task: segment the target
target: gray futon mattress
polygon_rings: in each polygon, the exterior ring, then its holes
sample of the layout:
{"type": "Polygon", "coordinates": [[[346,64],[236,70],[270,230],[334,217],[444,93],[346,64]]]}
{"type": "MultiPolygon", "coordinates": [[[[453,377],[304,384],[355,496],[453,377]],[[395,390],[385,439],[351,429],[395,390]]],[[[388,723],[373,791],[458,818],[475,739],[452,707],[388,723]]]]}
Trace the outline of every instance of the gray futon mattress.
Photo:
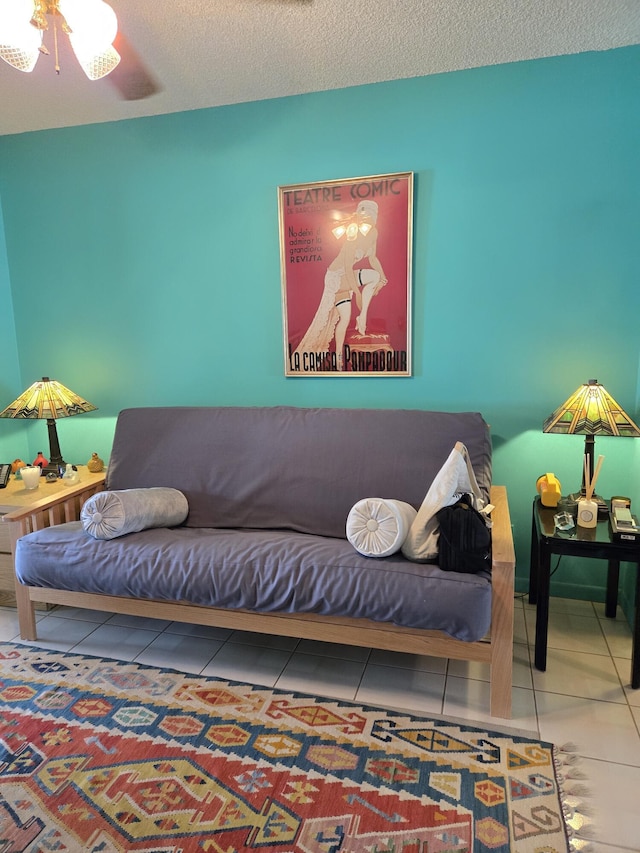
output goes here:
{"type": "Polygon", "coordinates": [[[410,562],[399,554],[380,559],[361,556],[347,540],[288,531],[196,528],[149,529],[107,541],[96,541],[83,530],[81,522],[69,522],[29,534],[17,541],[16,574],[24,585],[144,599],[160,599],[228,609],[244,609],[261,612],[312,613],[337,616],[358,617],[414,628],[439,629],[460,640],[473,641],[483,638],[489,629],[491,614],[491,584],[489,574],[444,573],[435,565],[410,562]]]}

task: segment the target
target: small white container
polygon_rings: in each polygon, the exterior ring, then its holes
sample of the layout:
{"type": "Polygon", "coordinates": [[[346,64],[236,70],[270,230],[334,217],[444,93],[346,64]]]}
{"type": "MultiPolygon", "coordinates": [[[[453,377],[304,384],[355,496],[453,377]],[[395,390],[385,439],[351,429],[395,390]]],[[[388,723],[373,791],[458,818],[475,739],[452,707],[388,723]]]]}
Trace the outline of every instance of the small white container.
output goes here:
{"type": "Polygon", "coordinates": [[[39,486],[39,481],[42,472],[40,466],[26,466],[21,469],[21,477],[23,481],[25,490],[36,490],[39,486]]]}
{"type": "Polygon", "coordinates": [[[578,501],[577,514],[577,522],[579,526],[586,528],[594,528],[597,526],[598,512],[598,504],[592,500],[582,499],[578,501]]]}

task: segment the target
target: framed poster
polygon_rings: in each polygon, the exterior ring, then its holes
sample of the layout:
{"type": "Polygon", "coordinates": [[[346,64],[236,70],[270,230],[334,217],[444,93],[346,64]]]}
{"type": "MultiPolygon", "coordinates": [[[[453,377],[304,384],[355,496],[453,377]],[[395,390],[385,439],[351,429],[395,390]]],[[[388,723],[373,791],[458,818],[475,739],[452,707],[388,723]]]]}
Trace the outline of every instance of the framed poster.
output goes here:
{"type": "Polygon", "coordinates": [[[278,187],[284,338],[285,376],[290,377],[337,376],[411,376],[411,284],[413,172],[401,173],[278,187]]]}

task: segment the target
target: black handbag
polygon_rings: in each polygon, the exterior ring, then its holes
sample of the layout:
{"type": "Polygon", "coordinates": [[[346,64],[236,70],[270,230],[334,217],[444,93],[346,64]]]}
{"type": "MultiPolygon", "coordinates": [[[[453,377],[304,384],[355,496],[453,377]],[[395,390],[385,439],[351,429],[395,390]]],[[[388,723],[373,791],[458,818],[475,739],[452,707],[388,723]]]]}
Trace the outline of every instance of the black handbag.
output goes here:
{"type": "Polygon", "coordinates": [[[451,571],[467,573],[475,573],[491,570],[491,523],[487,516],[474,508],[471,504],[469,496],[465,495],[454,504],[438,511],[439,537],[438,544],[439,548],[438,565],[444,571],[451,571]]]}

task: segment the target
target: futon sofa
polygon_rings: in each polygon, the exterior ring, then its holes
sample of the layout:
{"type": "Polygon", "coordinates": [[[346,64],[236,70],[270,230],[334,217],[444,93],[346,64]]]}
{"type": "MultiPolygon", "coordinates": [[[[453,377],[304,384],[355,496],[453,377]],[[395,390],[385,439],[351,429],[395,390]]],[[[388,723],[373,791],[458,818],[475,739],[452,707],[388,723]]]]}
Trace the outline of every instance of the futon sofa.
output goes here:
{"type": "Polygon", "coordinates": [[[126,409],[118,416],[106,482],[84,482],[5,518],[14,525],[16,584],[21,637],[36,640],[35,601],[412,653],[489,663],[492,715],[510,717],[513,631],[514,552],[505,487],[491,484],[491,438],[481,414],[369,409],[276,407],[162,407],[126,409]],[[418,509],[457,441],[465,445],[482,495],[492,506],[492,560],[486,571],[475,574],[441,571],[436,561],[426,563],[406,558],[399,549],[385,557],[364,556],[346,537],[346,521],[355,505],[369,498],[401,501],[418,509]],[[96,538],[87,522],[87,509],[99,499],[160,494],[159,490],[175,490],[186,507],[179,523],[96,538]]]}

